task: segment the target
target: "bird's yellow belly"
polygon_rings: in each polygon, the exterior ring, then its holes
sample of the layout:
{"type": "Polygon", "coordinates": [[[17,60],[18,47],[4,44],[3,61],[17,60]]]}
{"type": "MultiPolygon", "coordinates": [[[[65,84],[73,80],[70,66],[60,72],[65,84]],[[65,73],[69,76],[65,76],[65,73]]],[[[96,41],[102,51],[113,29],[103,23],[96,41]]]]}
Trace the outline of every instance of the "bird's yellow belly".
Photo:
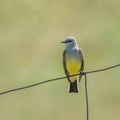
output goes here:
{"type": "Polygon", "coordinates": [[[81,66],[81,61],[80,60],[76,60],[72,59],[73,60],[67,60],[66,63],[67,70],[69,74],[70,75],[74,74],[78,74],[80,72],[81,66]]]}
{"type": "MultiPolygon", "coordinates": [[[[66,62],[66,65],[67,71],[69,75],[78,74],[80,73],[81,65],[81,61],[79,60],[71,59],[73,60],[69,59],[71,60],[68,59],[66,62]]],[[[74,77],[70,77],[70,81],[73,82],[78,79],[77,78],[76,76],[72,76],[74,77]]]]}

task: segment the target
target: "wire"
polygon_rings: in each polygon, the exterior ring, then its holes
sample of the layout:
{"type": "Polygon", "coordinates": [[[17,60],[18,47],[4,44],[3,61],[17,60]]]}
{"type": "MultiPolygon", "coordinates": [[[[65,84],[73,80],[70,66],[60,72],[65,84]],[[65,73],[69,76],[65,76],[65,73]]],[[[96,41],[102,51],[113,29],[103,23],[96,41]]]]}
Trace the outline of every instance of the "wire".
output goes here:
{"type": "Polygon", "coordinates": [[[84,77],[85,75],[85,89],[86,101],[86,116],[87,118],[85,119],[89,120],[89,103],[88,96],[88,92],[87,87],[88,89],[87,84],[87,75],[85,73],[84,77]]]}
{"type": "MultiPolygon", "coordinates": [[[[26,86],[13,89],[2,92],[0,92],[0,95],[6,94],[11,92],[15,92],[16,91],[25,89],[37,86],[48,82],[56,81],[62,79],[67,78],[67,76],[63,76],[65,77],[60,77],[52,79],[47,80],[33,84],[26,86]]],[[[82,72],[79,74],[70,75],[70,77],[80,75],[91,74],[92,73],[104,71],[115,68],[120,66],[120,64],[119,64],[109,67],[101,69],[95,70],[84,72],[82,72]]]]}
{"type": "Polygon", "coordinates": [[[120,66],[120,64],[119,64],[112,66],[101,69],[90,71],[84,72],[87,74],[98,72],[106,71],[107,70],[115,68],[120,66]]]}
{"type": "MultiPolygon", "coordinates": [[[[84,72],[84,71],[79,74],[70,75],[70,77],[80,75],[84,75],[85,77],[85,89],[86,103],[86,120],[89,120],[89,104],[88,97],[87,82],[87,74],[95,73],[96,72],[100,72],[115,68],[120,66],[120,64],[116,64],[118,65],[111,66],[106,68],[95,70],[84,72]]],[[[20,90],[29,88],[43,84],[49,82],[56,81],[62,79],[67,78],[67,76],[63,76],[65,77],[60,77],[52,79],[47,80],[33,84],[26,86],[13,89],[5,91],[0,93],[0,95],[6,94],[12,92],[14,92],[20,90]]]]}
{"type": "Polygon", "coordinates": [[[20,90],[29,88],[40,85],[41,84],[43,84],[49,82],[55,81],[66,78],[67,77],[60,77],[58,78],[47,80],[40,82],[30,85],[26,86],[13,89],[6,91],[0,93],[0,95],[2,95],[10,92],[14,92],[20,90]]]}

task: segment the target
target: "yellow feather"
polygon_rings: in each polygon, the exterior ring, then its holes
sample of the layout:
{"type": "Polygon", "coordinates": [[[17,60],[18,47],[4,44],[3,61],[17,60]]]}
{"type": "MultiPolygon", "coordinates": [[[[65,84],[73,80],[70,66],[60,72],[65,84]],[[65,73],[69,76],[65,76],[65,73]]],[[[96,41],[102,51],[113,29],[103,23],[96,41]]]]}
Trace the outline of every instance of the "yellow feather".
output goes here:
{"type": "MultiPolygon", "coordinates": [[[[80,73],[81,66],[81,62],[79,58],[79,60],[71,59],[67,59],[66,62],[66,67],[69,74],[69,75],[78,74],[80,73]]],[[[76,81],[76,76],[72,77],[71,76],[71,80],[73,83],[75,79],[76,81]]]]}

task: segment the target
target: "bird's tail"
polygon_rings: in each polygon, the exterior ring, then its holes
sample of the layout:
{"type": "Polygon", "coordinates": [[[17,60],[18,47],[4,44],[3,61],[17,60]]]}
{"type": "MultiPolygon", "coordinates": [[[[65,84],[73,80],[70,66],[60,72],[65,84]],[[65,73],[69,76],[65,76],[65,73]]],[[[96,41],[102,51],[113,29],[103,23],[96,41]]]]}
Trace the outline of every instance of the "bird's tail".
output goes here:
{"type": "Polygon", "coordinates": [[[78,93],[79,89],[78,88],[78,84],[76,79],[74,82],[70,82],[69,93],[74,93],[72,92],[77,93],[78,93]]]}

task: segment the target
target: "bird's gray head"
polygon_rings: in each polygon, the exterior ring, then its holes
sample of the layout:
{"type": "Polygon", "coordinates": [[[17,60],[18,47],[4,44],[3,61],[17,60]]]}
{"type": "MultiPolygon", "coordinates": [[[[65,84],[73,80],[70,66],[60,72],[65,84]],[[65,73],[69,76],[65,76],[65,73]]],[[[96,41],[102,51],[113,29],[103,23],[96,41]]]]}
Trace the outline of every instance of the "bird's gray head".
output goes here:
{"type": "Polygon", "coordinates": [[[77,45],[76,38],[71,36],[67,36],[69,37],[66,37],[64,41],[60,42],[63,43],[68,47],[70,46],[73,47],[77,45]]]}

